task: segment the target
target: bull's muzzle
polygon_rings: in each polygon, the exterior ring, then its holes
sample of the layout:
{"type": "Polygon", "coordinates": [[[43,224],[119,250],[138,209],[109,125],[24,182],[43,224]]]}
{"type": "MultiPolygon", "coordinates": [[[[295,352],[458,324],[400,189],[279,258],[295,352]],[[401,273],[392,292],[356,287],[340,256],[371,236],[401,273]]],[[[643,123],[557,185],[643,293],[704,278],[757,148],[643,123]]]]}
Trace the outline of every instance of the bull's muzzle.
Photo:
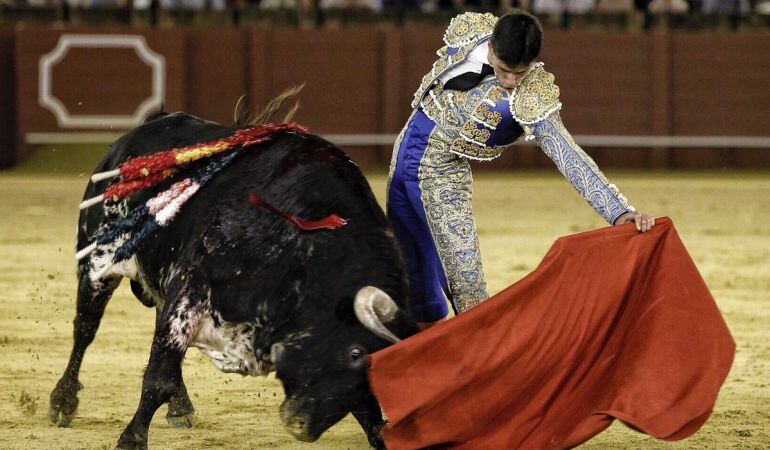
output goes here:
{"type": "Polygon", "coordinates": [[[285,400],[280,407],[280,417],[284,426],[290,434],[300,441],[309,442],[314,442],[319,436],[310,432],[310,418],[309,414],[300,412],[296,401],[292,400],[285,400]]]}

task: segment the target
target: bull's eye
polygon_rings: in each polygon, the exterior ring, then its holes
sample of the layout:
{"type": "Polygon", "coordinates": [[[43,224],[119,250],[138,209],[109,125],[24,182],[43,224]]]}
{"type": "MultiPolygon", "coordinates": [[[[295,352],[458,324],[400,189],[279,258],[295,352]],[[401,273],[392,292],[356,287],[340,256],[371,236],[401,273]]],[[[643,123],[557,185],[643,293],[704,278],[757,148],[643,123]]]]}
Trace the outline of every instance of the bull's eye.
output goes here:
{"type": "Polygon", "coordinates": [[[365,349],[357,345],[354,345],[349,348],[348,355],[348,364],[351,368],[358,369],[362,368],[364,365],[366,353],[365,349]]]}

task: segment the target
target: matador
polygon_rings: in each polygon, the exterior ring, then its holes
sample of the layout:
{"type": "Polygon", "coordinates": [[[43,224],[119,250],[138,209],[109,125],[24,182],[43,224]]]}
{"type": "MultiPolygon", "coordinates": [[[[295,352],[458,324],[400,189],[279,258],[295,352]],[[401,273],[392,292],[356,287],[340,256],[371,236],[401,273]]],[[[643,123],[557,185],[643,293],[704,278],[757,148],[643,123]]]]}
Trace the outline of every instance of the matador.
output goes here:
{"type": "Polygon", "coordinates": [[[412,299],[412,315],[424,328],[448,316],[447,298],[458,315],[488,298],[472,205],[472,176],[469,159],[488,161],[498,157],[505,148],[519,139],[534,140],[572,185],[609,224],[635,223],[641,233],[655,225],[653,218],[634,209],[614,184],[610,183],[592,159],[575,142],[561,120],[559,94],[554,75],[545,70],[544,63],[536,61],[541,45],[542,28],[536,18],[522,11],[516,11],[498,18],[491,14],[465,13],[453,18],[444,35],[444,46],[437,51],[438,58],[423,79],[414,97],[411,116],[395,142],[389,174],[387,193],[387,212],[407,265],[412,299]]]}

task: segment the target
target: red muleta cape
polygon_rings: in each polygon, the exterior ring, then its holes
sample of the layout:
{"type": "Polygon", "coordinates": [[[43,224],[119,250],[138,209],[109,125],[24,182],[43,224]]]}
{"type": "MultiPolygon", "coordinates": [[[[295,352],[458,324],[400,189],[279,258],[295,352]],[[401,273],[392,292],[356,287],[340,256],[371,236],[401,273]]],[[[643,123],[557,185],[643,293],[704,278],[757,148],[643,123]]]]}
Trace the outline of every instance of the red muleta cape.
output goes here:
{"type": "Polygon", "coordinates": [[[678,440],[692,435],[707,420],[733,361],[735,344],[711,294],[682,243],[670,219],[662,217],[649,232],[639,234],[631,223],[559,238],[534,272],[470,311],[372,355],[369,368],[371,387],[390,423],[382,433],[389,449],[439,448],[498,449],[560,449],[574,447],[606,429],[615,418],[633,428],[663,440],[678,440]]]}

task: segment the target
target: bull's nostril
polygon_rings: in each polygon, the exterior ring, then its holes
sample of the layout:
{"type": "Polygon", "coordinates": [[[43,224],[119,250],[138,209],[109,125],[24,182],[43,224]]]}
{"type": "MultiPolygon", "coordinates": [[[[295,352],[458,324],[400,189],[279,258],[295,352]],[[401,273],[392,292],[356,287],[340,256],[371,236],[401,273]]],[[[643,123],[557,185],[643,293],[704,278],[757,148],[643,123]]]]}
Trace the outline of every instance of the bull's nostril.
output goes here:
{"type": "Polygon", "coordinates": [[[305,421],[302,419],[298,418],[294,417],[296,418],[292,418],[289,422],[289,427],[296,432],[300,432],[304,430],[305,426],[305,421]]]}
{"type": "Polygon", "coordinates": [[[312,442],[319,438],[318,436],[310,433],[310,422],[309,417],[301,414],[298,416],[287,417],[283,424],[289,432],[298,440],[306,442],[312,442]]]}

